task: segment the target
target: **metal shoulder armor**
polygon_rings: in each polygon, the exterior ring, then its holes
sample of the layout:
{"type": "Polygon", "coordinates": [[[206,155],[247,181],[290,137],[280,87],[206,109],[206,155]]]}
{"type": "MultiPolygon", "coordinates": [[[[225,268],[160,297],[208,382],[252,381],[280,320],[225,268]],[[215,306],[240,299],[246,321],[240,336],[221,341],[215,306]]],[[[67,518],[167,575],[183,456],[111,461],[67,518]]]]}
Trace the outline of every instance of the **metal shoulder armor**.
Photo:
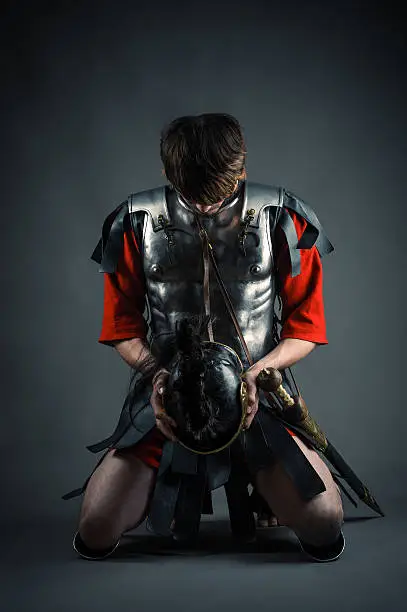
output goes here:
{"type": "Polygon", "coordinates": [[[124,239],[123,241],[124,225],[127,218],[131,223],[132,229],[137,235],[141,228],[140,223],[140,217],[137,213],[147,213],[151,218],[152,225],[155,231],[165,228],[165,220],[168,214],[165,196],[165,186],[164,186],[132,194],[108,215],[104,221],[102,229],[102,234],[98,242],[91,255],[91,259],[100,264],[99,272],[112,273],[116,271],[118,261],[123,251],[124,239]]]}
{"type": "Polygon", "coordinates": [[[294,277],[300,274],[301,270],[300,253],[300,249],[310,249],[315,245],[321,257],[333,251],[334,247],[328,238],[317,216],[311,206],[306,203],[298,197],[288,190],[282,189],[282,196],[280,213],[277,223],[284,233],[288,246],[291,268],[291,276],[294,277]],[[292,210],[307,221],[307,225],[303,234],[299,241],[294,222],[288,211],[292,210]]]}

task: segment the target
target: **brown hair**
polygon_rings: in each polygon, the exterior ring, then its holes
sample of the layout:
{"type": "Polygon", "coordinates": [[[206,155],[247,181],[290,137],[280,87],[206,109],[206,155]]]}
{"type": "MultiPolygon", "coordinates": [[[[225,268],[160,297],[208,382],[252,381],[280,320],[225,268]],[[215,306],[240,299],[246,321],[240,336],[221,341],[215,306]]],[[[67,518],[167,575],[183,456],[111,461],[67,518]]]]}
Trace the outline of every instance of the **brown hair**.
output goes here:
{"type": "Polygon", "coordinates": [[[242,129],[237,119],[228,114],[218,113],[208,113],[195,116],[183,116],[174,120],[161,131],[160,153],[167,179],[180,194],[190,201],[205,205],[212,205],[231,195],[244,168],[246,152],[242,129]]]}

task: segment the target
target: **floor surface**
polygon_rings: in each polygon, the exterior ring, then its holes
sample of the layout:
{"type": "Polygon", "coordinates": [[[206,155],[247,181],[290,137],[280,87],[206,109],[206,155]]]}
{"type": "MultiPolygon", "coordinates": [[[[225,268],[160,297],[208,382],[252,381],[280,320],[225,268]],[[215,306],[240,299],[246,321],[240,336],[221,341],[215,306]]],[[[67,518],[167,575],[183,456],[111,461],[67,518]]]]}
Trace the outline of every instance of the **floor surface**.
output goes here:
{"type": "Polygon", "coordinates": [[[155,612],[159,610],[200,612],[219,611],[273,612],[299,610],[394,612],[402,611],[407,579],[406,562],[403,552],[406,542],[406,527],[401,518],[370,519],[361,517],[346,520],[344,529],[347,545],[342,557],[335,562],[324,564],[311,562],[303,556],[293,533],[283,527],[260,530],[256,544],[237,547],[231,539],[227,517],[215,516],[204,517],[197,548],[176,548],[166,540],[150,534],[144,526],[124,536],[114,556],[102,561],[87,561],[77,557],[71,546],[74,524],[56,522],[46,527],[37,524],[9,527],[3,537],[0,608],[2,612],[55,612],[81,612],[87,610],[110,612],[114,609],[155,612]]]}

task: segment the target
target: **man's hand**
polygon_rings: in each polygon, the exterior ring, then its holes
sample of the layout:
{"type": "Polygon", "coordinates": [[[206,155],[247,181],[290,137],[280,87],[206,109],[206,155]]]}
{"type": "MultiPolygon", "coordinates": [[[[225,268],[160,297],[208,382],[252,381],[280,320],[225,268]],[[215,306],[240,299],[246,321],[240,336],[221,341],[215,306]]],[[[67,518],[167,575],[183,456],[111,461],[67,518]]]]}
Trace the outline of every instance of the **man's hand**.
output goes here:
{"type": "Polygon", "coordinates": [[[156,423],[157,427],[165,437],[175,442],[177,438],[171,429],[177,426],[174,420],[168,415],[166,413],[163,406],[163,396],[166,382],[168,381],[169,372],[163,369],[156,373],[153,379],[153,391],[150,400],[150,402],[153,408],[156,419],[156,423]]]}
{"type": "Polygon", "coordinates": [[[317,346],[317,343],[300,339],[292,338],[283,338],[276,347],[261,359],[254,364],[243,374],[242,379],[246,381],[249,404],[247,417],[245,421],[246,428],[249,427],[258,409],[258,392],[256,379],[261,370],[265,368],[274,368],[280,371],[293,365],[306,356],[317,346]]]}
{"type": "Polygon", "coordinates": [[[244,424],[244,428],[247,429],[249,428],[258,410],[258,406],[259,396],[256,380],[259,371],[257,367],[253,366],[243,374],[242,379],[246,382],[248,399],[247,414],[244,424]]]}

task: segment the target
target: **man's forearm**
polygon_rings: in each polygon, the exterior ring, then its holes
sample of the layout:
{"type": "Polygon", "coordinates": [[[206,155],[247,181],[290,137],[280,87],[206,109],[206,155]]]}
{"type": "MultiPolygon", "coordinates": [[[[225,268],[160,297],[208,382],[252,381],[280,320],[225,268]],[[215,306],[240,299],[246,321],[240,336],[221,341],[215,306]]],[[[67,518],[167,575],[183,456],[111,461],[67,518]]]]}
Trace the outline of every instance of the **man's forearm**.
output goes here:
{"type": "MultiPolygon", "coordinates": [[[[251,369],[256,369],[259,373],[262,368],[272,367],[281,370],[291,366],[308,355],[315,348],[316,343],[304,340],[292,338],[285,338],[270,352],[257,362],[251,369]]],[[[115,348],[124,361],[131,367],[136,370],[145,371],[153,371],[157,366],[156,360],[150,351],[145,340],[141,338],[133,338],[125,340],[115,341],[113,343],[115,348]]]]}
{"type": "Polygon", "coordinates": [[[129,366],[138,371],[145,373],[149,373],[155,370],[157,364],[156,360],[150,351],[146,340],[141,338],[133,338],[124,340],[114,341],[113,345],[121,357],[129,366]]]}
{"type": "Polygon", "coordinates": [[[293,365],[300,360],[305,357],[316,347],[316,343],[304,340],[293,338],[285,338],[270,352],[252,366],[252,368],[259,372],[264,368],[271,367],[280,370],[282,370],[293,365]]]}

